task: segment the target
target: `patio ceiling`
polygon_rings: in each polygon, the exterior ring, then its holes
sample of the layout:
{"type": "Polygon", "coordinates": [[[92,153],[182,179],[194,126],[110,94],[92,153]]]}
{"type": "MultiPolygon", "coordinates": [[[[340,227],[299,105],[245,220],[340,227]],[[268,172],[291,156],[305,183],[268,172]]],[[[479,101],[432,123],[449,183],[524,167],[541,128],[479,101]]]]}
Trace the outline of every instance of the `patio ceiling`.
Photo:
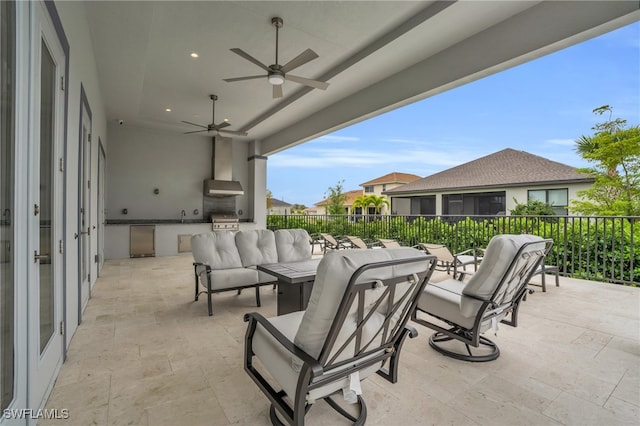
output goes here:
{"type": "Polygon", "coordinates": [[[243,140],[262,140],[262,153],[268,155],[326,133],[555,51],[640,19],[638,1],[578,1],[556,2],[518,1],[473,2],[331,1],[246,1],[174,2],[156,1],[134,2],[89,1],[85,4],[107,117],[111,121],[122,119],[129,125],[163,129],[178,134],[196,129],[179,122],[184,120],[205,124],[211,122],[211,102],[208,95],[217,93],[216,122],[229,117],[234,129],[248,131],[250,135],[243,140]],[[268,65],[274,63],[275,33],[270,21],[273,16],[283,17],[285,26],[280,30],[279,61],[282,65],[309,47],[320,57],[295,70],[292,74],[329,81],[330,85],[326,91],[312,90],[292,82],[285,82],[283,99],[271,98],[271,87],[265,79],[226,83],[224,78],[261,74],[263,70],[228,50],[237,46],[268,65]],[[189,54],[195,51],[201,56],[193,60],[189,54]]]}

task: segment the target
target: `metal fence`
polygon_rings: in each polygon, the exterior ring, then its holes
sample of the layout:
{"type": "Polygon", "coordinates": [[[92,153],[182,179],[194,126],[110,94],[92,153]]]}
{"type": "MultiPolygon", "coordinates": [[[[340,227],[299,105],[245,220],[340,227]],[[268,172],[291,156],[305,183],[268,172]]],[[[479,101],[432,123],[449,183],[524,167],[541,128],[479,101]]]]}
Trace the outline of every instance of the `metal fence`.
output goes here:
{"type": "Polygon", "coordinates": [[[454,253],[471,248],[484,248],[494,235],[529,233],[554,240],[554,246],[546,260],[547,264],[558,265],[561,275],[589,280],[631,285],[640,285],[640,217],[528,216],[490,216],[376,215],[268,215],[267,224],[270,229],[305,228],[310,234],[327,233],[337,236],[351,235],[370,240],[383,238],[396,240],[404,245],[411,246],[421,242],[446,244],[454,253]]]}

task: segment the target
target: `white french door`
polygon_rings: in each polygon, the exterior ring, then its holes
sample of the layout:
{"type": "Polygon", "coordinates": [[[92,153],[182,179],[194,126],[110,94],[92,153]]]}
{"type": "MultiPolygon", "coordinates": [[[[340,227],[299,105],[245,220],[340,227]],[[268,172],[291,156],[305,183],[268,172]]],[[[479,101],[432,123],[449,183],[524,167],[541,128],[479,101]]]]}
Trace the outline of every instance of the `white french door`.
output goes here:
{"type": "Polygon", "coordinates": [[[65,55],[43,2],[33,3],[34,36],[32,40],[31,75],[32,93],[30,119],[30,149],[32,153],[29,168],[28,198],[30,207],[28,228],[29,242],[29,268],[28,291],[29,306],[34,308],[29,314],[29,328],[28,407],[40,407],[52,386],[63,357],[63,302],[62,298],[63,274],[63,178],[62,153],[64,129],[64,97],[65,55]]]}
{"type": "Polygon", "coordinates": [[[79,227],[77,235],[79,236],[79,292],[80,302],[78,318],[82,318],[82,312],[86,306],[90,297],[91,273],[91,212],[90,210],[91,202],[91,116],[86,103],[82,101],[81,110],[81,131],[79,171],[80,182],[79,183],[79,227]]]}

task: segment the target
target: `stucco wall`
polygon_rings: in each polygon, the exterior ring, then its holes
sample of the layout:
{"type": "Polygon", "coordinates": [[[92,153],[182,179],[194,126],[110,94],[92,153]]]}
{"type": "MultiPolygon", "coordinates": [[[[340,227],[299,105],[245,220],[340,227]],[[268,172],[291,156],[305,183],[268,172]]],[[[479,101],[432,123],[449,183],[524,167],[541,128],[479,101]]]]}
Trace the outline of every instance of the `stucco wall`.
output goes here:
{"type": "MultiPolygon", "coordinates": [[[[186,212],[186,219],[203,219],[203,180],[211,178],[212,137],[191,135],[132,127],[115,123],[109,123],[110,142],[107,163],[107,219],[180,219],[182,209],[186,212]],[[123,209],[127,209],[127,214],[123,214],[123,209]],[[159,193],[155,194],[154,189],[158,189],[159,193]]],[[[251,218],[253,213],[248,210],[247,195],[249,187],[248,176],[247,147],[246,143],[233,143],[233,179],[240,181],[245,191],[245,195],[236,197],[236,211],[242,210],[241,218],[251,218]]]]}

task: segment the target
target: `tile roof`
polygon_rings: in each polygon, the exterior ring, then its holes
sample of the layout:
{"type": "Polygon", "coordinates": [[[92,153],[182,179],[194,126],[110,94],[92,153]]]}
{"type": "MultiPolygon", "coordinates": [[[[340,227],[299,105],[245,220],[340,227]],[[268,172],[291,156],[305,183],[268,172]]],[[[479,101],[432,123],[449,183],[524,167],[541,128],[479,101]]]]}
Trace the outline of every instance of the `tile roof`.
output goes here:
{"type": "Polygon", "coordinates": [[[272,198],[272,207],[288,207],[292,206],[292,205],[282,200],[272,198]]]}
{"type": "Polygon", "coordinates": [[[569,183],[593,182],[593,178],[577,172],[573,167],[522,151],[508,148],[486,156],[387,191],[384,194],[394,194],[412,192],[419,192],[488,187],[520,186],[534,184],[569,183]]]}
{"type": "Polygon", "coordinates": [[[409,183],[421,179],[421,177],[413,174],[394,172],[388,174],[366,182],[360,184],[361,186],[370,185],[382,184],[395,183],[409,183]]]}

